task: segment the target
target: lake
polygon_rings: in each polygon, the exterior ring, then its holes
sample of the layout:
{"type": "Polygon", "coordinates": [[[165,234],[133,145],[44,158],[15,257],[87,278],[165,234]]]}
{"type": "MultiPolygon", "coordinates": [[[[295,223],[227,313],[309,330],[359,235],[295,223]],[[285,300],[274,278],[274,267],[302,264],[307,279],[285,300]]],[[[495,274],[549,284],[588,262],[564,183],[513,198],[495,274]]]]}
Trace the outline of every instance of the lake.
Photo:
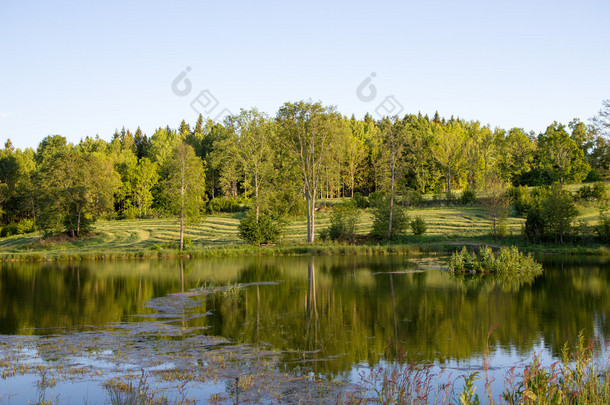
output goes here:
{"type": "MultiPolygon", "coordinates": [[[[4,359],[0,365],[0,403],[36,402],[42,399],[60,403],[110,403],[118,391],[108,380],[140,381],[138,374],[151,373],[146,383],[173,400],[194,398],[203,403],[209,398],[233,403],[237,395],[257,403],[252,391],[257,382],[244,383],[249,375],[259,373],[262,361],[271,381],[290,374],[291,388],[300,396],[300,380],[340,383],[358,383],[367,378],[370,368],[395,364],[397,359],[433,365],[433,372],[453,373],[453,377],[482,369],[485,356],[489,359],[495,397],[503,391],[503,374],[537,355],[547,364],[558,357],[565,342],[574,343],[581,331],[586,338],[599,337],[603,347],[610,331],[610,266],[605,258],[543,256],[544,274],[533,280],[517,281],[478,275],[458,278],[446,273],[447,256],[423,254],[408,256],[376,256],[225,258],[221,259],[63,263],[3,263],[0,268],[0,353],[4,359]],[[169,370],[179,370],[182,361],[191,369],[213,363],[217,374],[211,379],[211,368],[179,389],[170,384],[180,380],[179,376],[167,377],[169,370]],[[227,366],[228,359],[237,359],[235,364],[227,366]]],[[[272,402],[272,396],[260,394],[259,402],[272,402]]],[[[285,386],[278,388],[287,399],[288,391],[285,386]]]]}

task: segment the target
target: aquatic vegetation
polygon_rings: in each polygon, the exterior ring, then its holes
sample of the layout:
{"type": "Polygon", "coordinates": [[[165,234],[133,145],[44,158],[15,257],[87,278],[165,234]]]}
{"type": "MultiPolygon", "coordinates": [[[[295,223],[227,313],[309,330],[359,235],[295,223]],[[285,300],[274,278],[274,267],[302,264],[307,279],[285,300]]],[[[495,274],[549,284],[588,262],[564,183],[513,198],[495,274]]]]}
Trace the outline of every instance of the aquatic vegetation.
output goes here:
{"type": "Polygon", "coordinates": [[[603,362],[598,361],[593,354],[599,349],[599,342],[591,341],[587,344],[581,332],[575,347],[571,349],[566,342],[562,352],[562,359],[546,367],[542,366],[537,356],[524,369],[522,375],[515,375],[512,369],[506,379],[507,387],[503,395],[503,400],[508,404],[523,404],[527,405],[542,404],[610,404],[610,366],[607,361],[603,362]]]}
{"type": "Polygon", "coordinates": [[[454,252],[449,262],[449,272],[452,274],[461,274],[490,273],[520,275],[538,275],[542,273],[542,265],[536,261],[531,255],[524,255],[514,246],[500,249],[498,255],[494,254],[492,248],[488,246],[484,246],[480,248],[478,254],[471,252],[464,246],[461,251],[454,252]]]}
{"type": "Polygon", "coordinates": [[[478,391],[477,381],[481,380],[478,371],[454,376],[445,369],[435,370],[432,364],[420,364],[416,362],[399,362],[389,365],[379,365],[371,369],[369,373],[361,373],[360,389],[350,396],[349,403],[360,404],[373,402],[383,404],[451,404],[472,405],[484,403],[516,405],[610,404],[610,364],[607,352],[603,361],[594,355],[600,348],[599,342],[591,341],[587,345],[582,333],[573,349],[566,342],[562,352],[562,359],[544,367],[537,355],[531,361],[518,368],[514,366],[504,375],[505,389],[499,398],[494,399],[490,389],[491,381],[489,375],[490,361],[486,354],[483,365],[484,373],[484,391],[478,391]],[[482,392],[483,400],[477,392],[482,392]]]}

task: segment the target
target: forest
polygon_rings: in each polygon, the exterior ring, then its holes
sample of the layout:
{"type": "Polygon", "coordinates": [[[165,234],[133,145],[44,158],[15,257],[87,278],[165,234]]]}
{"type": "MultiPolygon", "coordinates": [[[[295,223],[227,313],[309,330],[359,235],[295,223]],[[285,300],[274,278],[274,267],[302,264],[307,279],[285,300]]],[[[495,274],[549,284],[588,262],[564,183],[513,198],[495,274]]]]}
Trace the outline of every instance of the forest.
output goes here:
{"type": "MultiPolygon", "coordinates": [[[[61,135],[49,135],[34,149],[17,150],[8,139],[0,153],[0,212],[2,237],[38,231],[42,238],[63,233],[75,239],[90,232],[95,220],[178,217],[181,225],[180,246],[183,247],[182,227],[207,213],[247,211],[240,224],[240,233],[246,241],[272,242],[286,219],[306,215],[308,243],[316,238],[315,215],[319,200],[350,196],[351,207],[373,207],[375,218],[373,233],[380,240],[395,237],[406,229],[403,208],[429,200],[447,205],[462,199],[480,197],[494,223],[493,235],[497,237],[509,206],[528,217],[525,233],[535,239],[551,234],[562,242],[575,215],[571,194],[563,188],[569,183],[594,182],[580,190],[581,197],[605,198],[604,180],[610,175],[610,100],[604,100],[600,112],[589,123],[575,118],[567,124],[553,122],[540,134],[517,128],[504,129],[458,118],[409,114],[402,117],[347,117],[320,102],[304,101],[284,104],[273,117],[254,109],[243,110],[219,123],[199,117],[194,126],[183,120],[177,128],[161,127],[148,136],[138,128],[116,130],[109,142],[100,137],[86,137],[74,145],[61,135]],[[549,218],[559,211],[561,218],[549,218]]],[[[321,236],[347,240],[354,211],[347,202],[330,217],[335,230],[321,236]]]]}

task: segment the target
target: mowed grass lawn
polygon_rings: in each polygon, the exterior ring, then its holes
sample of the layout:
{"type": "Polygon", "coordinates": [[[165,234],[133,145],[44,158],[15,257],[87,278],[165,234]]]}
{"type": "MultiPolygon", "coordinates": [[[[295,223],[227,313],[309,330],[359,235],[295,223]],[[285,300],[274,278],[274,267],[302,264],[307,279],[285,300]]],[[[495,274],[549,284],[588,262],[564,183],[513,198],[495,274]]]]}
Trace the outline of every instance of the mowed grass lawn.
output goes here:
{"type": "MultiPolygon", "coordinates": [[[[40,244],[38,234],[19,235],[0,240],[0,255],[17,258],[22,254],[29,254],[40,252],[45,256],[52,252],[64,255],[71,255],[101,253],[119,253],[134,254],[159,247],[163,248],[165,244],[175,244],[179,239],[179,228],[177,219],[152,219],[148,220],[120,220],[100,221],[95,224],[94,236],[82,240],[57,243],[40,244]]],[[[425,236],[429,236],[446,240],[489,236],[491,232],[491,223],[484,209],[479,206],[452,206],[448,207],[418,208],[408,210],[408,214],[411,219],[421,216],[427,224],[427,231],[421,242],[425,242],[425,236]]],[[[244,213],[207,215],[199,224],[188,226],[184,234],[191,239],[196,248],[230,247],[245,244],[238,236],[238,224],[244,213]]],[[[302,243],[306,241],[306,218],[287,221],[282,243],[287,245],[302,243]]],[[[368,209],[362,212],[357,232],[364,235],[370,231],[374,219],[368,209]]],[[[520,235],[525,219],[510,216],[507,220],[507,234],[520,235]]],[[[330,211],[324,210],[316,213],[316,234],[330,224],[330,211]]],[[[591,224],[597,220],[597,210],[592,209],[581,209],[582,214],[580,218],[591,224]]]]}

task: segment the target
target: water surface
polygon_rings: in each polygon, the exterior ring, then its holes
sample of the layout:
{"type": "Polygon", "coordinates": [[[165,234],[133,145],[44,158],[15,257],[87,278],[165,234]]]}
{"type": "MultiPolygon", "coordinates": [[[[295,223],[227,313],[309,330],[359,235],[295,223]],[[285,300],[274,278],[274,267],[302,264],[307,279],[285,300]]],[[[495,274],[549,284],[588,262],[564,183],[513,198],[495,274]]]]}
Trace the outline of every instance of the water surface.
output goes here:
{"type": "MultiPolygon", "coordinates": [[[[272,349],[278,353],[278,367],[297,375],[308,375],[357,382],[359,371],[380,364],[392,363],[400,352],[413,361],[434,363],[465,371],[479,368],[485,353],[489,355],[493,369],[503,371],[538,352],[550,361],[559,354],[565,342],[575,342],[579,333],[605,341],[610,333],[607,316],[610,312],[610,270],[605,260],[577,257],[542,257],[545,273],[534,280],[518,281],[476,276],[454,278],[444,268],[447,258],[425,255],[414,257],[321,257],[239,258],[175,261],[127,261],[71,264],[47,263],[3,263],[0,268],[0,334],[45,336],[115,330],[118,325],[132,325],[131,334],[142,333],[137,325],[159,320],[191,333],[223,338],[232,343],[272,349]],[[201,286],[218,288],[218,293],[196,298],[201,286]]],[[[1,384],[0,398],[7,385],[1,384]]]]}

